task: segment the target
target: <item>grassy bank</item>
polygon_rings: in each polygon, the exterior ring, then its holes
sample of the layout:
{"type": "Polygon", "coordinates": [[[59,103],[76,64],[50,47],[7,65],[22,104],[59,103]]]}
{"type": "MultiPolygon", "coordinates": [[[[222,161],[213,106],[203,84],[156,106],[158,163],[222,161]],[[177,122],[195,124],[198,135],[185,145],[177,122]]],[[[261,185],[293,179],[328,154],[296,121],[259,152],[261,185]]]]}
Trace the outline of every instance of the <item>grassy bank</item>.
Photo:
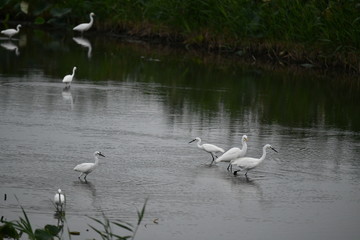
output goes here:
{"type": "Polygon", "coordinates": [[[48,1],[42,0],[23,2],[8,0],[0,4],[1,19],[8,20],[25,20],[34,22],[38,24],[48,24],[59,27],[68,27],[80,22],[88,21],[88,12],[96,12],[96,23],[95,28],[100,31],[124,34],[167,42],[180,44],[189,47],[235,55],[253,61],[269,61],[284,65],[291,64],[297,64],[307,67],[330,68],[356,72],[360,72],[360,3],[356,0],[216,0],[121,0],[85,1],[72,0],[56,1],[48,1]]]}

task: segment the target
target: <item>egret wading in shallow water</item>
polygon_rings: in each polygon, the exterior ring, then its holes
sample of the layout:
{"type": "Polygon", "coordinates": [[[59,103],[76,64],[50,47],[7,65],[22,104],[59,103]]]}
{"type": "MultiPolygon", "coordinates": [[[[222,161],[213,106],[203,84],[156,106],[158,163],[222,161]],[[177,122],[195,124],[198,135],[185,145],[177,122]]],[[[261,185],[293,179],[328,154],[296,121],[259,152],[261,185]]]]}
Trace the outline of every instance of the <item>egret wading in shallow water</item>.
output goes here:
{"type": "Polygon", "coordinates": [[[223,149],[212,144],[199,144],[201,143],[201,139],[198,137],[196,137],[196,138],[189,142],[190,143],[195,142],[193,141],[198,141],[197,144],[198,148],[203,150],[211,154],[212,158],[212,161],[210,165],[214,162],[215,159],[214,156],[217,157],[215,154],[218,152],[220,152],[224,153],[224,151],[223,149]]]}
{"type": "Polygon", "coordinates": [[[83,163],[76,166],[75,166],[74,170],[81,173],[78,178],[81,180],[81,176],[85,174],[84,179],[86,182],[86,178],[89,173],[90,173],[98,166],[99,160],[98,156],[106,157],[101,153],[102,152],[97,151],[93,153],[95,154],[94,155],[95,161],[94,163],[83,163]]]}
{"type": "Polygon", "coordinates": [[[215,160],[216,163],[221,162],[230,162],[230,163],[227,168],[228,172],[230,168],[232,168],[231,162],[236,159],[245,156],[247,151],[247,143],[248,139],[246,135],[243,135],[242,138],[242,149],[235,147],[232,148],[227,151],[221,156],[215,160]]]}
{"type": "Polygon", "coordinates": [[[57,210],[58,211],[62,212],[63,211],[63,207],[65,204],[65,198],[64,194],[61,193],[61,189],[58,189],[58,190],[54,197],[54,202],[56,206],[57,210]]]}
{"type": "Polygon", "coordinates": [[[237,172],[245,170],[246,171],[245,175],[247,179],[247,172],[252,169],[256,167],[264,160],[266,156],[266,152],[267,148],[269,148],[276,152],[279,152],[269,144],[266,144],[263,148],[263,153],[261,157],[259,158],[244,157],[236,159],[237,160],[232,161],[232,165],[237,167],[241,169],[239,170],[234,171],[234,175],[237,175],[237,172]]]}
{"type": "Polygon", "coordinates": [[[17,25],[16,29],[7,29],[0,32],[5,35],[11,39],[14,35],[19,33],[21,25],[19,25],[21,24],[17,25]]]}
{"type": "Polygon", "coordinates": [[[93,23],[93,16],[95,16],[95,14],[94,13],[90,13],[90,22],[88,23],[84,23],[80,24],[73,28],[74,31],[78,31],[81,32],[82,35],[84,31],[87,31],[92,27],[93,23]]]}
{"type": "Polygon", "coordinates": [[[70,87],[72,81],[74,77],[76,69],[78,68],[74,67],[73,70],[72,74],[71,75],[67,75],[63,78],[62,82],[66,84],[66,87],[70,87]]]}

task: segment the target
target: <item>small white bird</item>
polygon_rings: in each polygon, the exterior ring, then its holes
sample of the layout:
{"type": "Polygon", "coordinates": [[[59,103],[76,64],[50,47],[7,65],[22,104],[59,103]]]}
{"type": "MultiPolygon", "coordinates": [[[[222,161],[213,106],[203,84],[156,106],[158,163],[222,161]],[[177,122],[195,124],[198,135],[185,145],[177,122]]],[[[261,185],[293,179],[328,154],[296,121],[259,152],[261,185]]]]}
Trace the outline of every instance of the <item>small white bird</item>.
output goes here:
{"type": "Polygon", "coordinates": [[[21,24],[17,25],[16,29],[8,29],[1,31],[1,33],[7,36],[11,39],[12,37],[13,36],[18,33],[19,33],[21,25],[19,25],[21,24]]]}
{"type": "Polygon", "coordinates": [[[95,14],[94,13],[90,13],[90,22],[88,23],[84,23],[80,24],[73,28],[74,31],[78,31],[82,33],[80,34],[83,34],[83,32],[88,30],[92,27],[93,23],[93,16],[95,16],[95,14]]]}
{"type": "Polygon", "coordinates": [[[73,71],[71,75],[67,75],[63,78],[62,82],[67,84],[66,85],[67,87],[69,83],[69,87],[70,86],[75,74],[75,72],[77,68],[75,67],[74,66],[73,71]]]}
{"type": "Polygon", "coordinates": [[[196,138],[189,142],[190,143],[195,142],[193,141],[198,141],[197,144],[198,148],[203,150],[211,154],[212,158],[212,161],[210,165],[212,164],[215,158],[214,159],[214,155],[217,157],[215,154],[218,152],[220,152],[224,153],[224,151],[223,149],[212,144],[204,144],[200,145],[201,141],[202,140],[198,137],[196,137],[196,138]]]}
{"type": "Polygon", "coordinates": [[[266,155],[266,149],[269,148],[276,152],[279,152],[269,144],[266,144],[263,148],[263,153],[261,157],[259,158],[244,157],[236,159],[237,160],[232,161],[232,165],[237,167],[241,169],[239,170],[234,171],[234,175],[236,175],[238,171],[242,171],[244,170],[246,171],[245,175],[247,179],[247,172],[252,169],[256,167],[265,159],[266,155]]]}
{"type": "Polygon", "coordinates": [[[246,155],[247,149],[247,143],[248,139],[246,135],[243,135],[242,138],[242,149],[235,147],[232,148],[225,152],[225,153],[215,160],[216,163],[221,162],[230,162],[229,167],[228,165],[227,170],[232,167],[231,163],[232,161],[238,158],[243,157],[246,155]]]}
{"type": "Polygon", "coordinates": [[[58,190],[54,197],[54,202],[56,206],[57,210],[58,212],[60,207],[60,211],[64,210],[63,209],[63,207],[65,203],[65,198],[64,194],[61,193],[61,189],[58,189],[58,190]]]}
{"type": "Polygon", "coordinates": [[[85,174],[84,178],[85,182],[86,180],[87,175],[93,171],[98,165],[99,161],[98,156],[106,157],[101,153],[102,152],[97,151],[95,152],[94,153],[95,163],[83,163],[76,166],[75,166],[74,170],[81,173],[78,178],[81,180],[81,176],[85,174]]]}

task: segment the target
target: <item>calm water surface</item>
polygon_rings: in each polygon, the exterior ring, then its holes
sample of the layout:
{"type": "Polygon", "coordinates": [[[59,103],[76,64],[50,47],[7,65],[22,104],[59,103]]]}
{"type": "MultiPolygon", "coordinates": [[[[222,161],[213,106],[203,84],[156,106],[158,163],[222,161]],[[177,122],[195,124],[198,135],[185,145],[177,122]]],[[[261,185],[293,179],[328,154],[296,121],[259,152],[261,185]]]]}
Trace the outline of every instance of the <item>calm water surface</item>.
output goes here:
{"type": "Polygon", "coordinates": [[[359,223],[360,219],[360,87],[357,79],[328,78],[302,74],[269,72],[252,67],[211,61],[201,57],[139,42],[129,42],[91,35],[84,39],[73,39],[72,33],[48,33],[37,30],[27,30],[11,43],[2,39],[0,51],[0,212],[8,220],[15,220],[22,214],[15,195],[28,214],[35,227],[57,223],[51,200],[59,187],[67,196],[66,216],[70,230],[82,232],[71,239],[88,239],[98,237],[87,225],[93,223],[87,216],[101,218],[102,211],[110,218],[136,222],[136,210],[149,198],[144,222],[139,231],[136,239],[245,239],[249,240],[316,239],[358,239],[360,235],[359,223]],[[188,142],[197,136],[226,149],[239,145],[243,133],[248,135],[248,156],[260,157],[263,145],[270,142],[280,153],[268,152],[267,159],[256,169],[249,172],[249,182],[241,174],[234,176],[226,170],[227,164],[209,165],[212,157],[188,142]],[[88,183],[80,182],[72,167],[83,162],[92,162],[96,149],[106,154],[95,171],[88,176],[88,183]],[[66,74],[70,74],[73,66],[77,66],[76,76],[70,90],[65,90],[61,80],[66,74]],[[158,217],[158,225],[152,222],[158,217]]]}

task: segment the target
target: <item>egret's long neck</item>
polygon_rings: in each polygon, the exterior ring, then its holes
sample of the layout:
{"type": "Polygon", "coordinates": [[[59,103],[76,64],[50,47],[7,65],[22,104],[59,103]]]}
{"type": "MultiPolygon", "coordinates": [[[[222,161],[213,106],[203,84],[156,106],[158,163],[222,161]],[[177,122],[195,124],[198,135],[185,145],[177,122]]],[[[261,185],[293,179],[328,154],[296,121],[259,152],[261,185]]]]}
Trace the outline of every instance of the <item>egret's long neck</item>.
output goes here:
{"type": "Polygon", "coordinates": [[[201,144],[201,140],[200,138],[197,142],[197,144],[198,148],[203,149],[203,146],[201,144]]]}
{"type": "Polygon", "coordinates": [[[72,77],[74,76],[75,72],[75,70],[77,69],[73,68],[72,77]]]}
{"type": "Polygon", "coordinates": [[[17,26],[17,34],[19,32],[20,28],[20,26],[17,26]]]}
{"type": "Polygon", "coordinates": [[[243,141],[242,144],[242,149],[240,150],[244,151],[247,151],[247,145],[246,141],[243,141]]]}
{"type": "Polygon", "coordinates": [[[89,24],[92,25],[93,23],[93,17],[90,13],[90,20],[89,24]]]}
{"type": "Polygon", "coordinates": [[[95,161],[95,165],[98,165],[99,161],[98,157],[95,155],[94,154],[95,161]]]}
{"type": "Polygon", "coordinates": [[[263,153],[260,159],[259,158],[259,163],[263,161],[265,159],[266,155],[266,146],[264,146],[263,149],[263,153]]]}

